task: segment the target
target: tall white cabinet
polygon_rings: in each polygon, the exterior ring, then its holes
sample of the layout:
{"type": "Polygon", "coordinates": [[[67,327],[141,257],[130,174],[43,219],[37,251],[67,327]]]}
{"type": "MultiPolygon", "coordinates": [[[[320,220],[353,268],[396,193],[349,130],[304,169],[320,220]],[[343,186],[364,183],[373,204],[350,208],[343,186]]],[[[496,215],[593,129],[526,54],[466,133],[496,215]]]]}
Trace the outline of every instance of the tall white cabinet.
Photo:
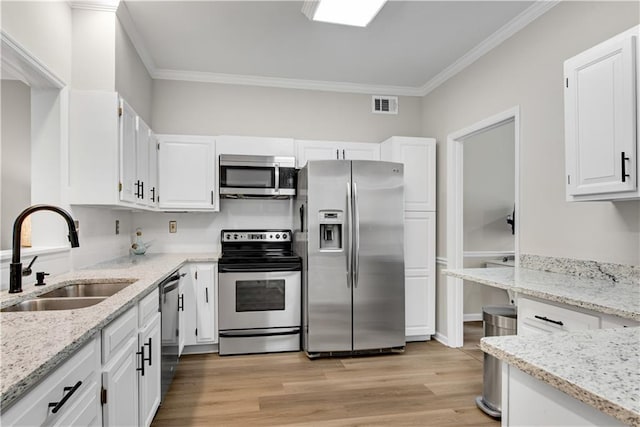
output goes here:
{"type": "Polygon", "coordinates": [[[392,137],[381,144],[381,160],[397,162],[404,164],[405,189],[404,223],[405,253],[405,305],[406,337],[407,341],[416,341],[428,339],[435,334],[435,254],[436,224],[436,141],[432,138],[404,137],[392,137]]]}
{"type": "Polygon", "coordinates": [[[638,61],[640,56],[639,29],[638,25],[567,60],[564,65],[565,82],[565,140],[566,162],[566,201],[640,199],[640,188],[638,184],[638,147],[637,126],[639,119],[637,88],[639,72],[638,61]]]}

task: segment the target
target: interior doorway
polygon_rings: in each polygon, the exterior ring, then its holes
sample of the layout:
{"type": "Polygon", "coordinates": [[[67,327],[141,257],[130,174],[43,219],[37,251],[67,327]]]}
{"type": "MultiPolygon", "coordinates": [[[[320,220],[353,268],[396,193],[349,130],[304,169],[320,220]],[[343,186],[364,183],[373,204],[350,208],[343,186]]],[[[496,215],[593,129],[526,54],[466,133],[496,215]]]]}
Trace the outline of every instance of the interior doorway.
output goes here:
{"type": "MultiPolygon", "coordinates": [[[[519,107],[515,107],[504,112],[495,115],[449,135],[447,141],[447,269],[459,269],[465,267],[465,184],[464,173],[465,145],[483,140],[482,136],[501,132],[492,132],[498,129],[508,132],[512,132],[513,149],[512,153],[513,169],[513,210],[509,219],[513,224],[513,251],[514,265],[518,264],[519,244],[518,233],[519,215],[519,107]]],[[[461,279],[447,277],[446,288],[446,330],[447,344],[452,347],[462,347],[464,343],[464,319],[465,315],[464,300],[464,285],[461,279]]],[[[491,234],[489,226],[478,235],[472,238],[480,242],[491,234]]],[[[501,250],[499,251],[484,251],[496,253],[482,253],[483,256],[493,255],[497,256],[511,253],[511,251],[501,250]]],[[[504,212],[505,226],[508,212],[504,212]]],[[[472,235],[468,235],[466,239],[471,240],[472,235]]],[[[476,314],[472,320],[478,320],[476,314]]],[[[467,251],[478,253],[482,251],[467,251]]],[[[505,210],[503,205],[500,210],[505,210]]]]}

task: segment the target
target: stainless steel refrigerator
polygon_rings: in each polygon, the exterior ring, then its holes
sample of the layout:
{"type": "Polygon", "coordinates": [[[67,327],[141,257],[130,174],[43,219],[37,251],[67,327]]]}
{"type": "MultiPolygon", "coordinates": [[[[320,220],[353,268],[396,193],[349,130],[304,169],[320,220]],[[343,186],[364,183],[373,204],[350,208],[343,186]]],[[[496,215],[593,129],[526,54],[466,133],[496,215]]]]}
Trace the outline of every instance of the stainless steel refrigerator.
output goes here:
{"type": "Polygon", "coordinates": [[[335,354],[377,352],[381,350],[403,350],[405,345],[405,326],[403,178],[403,164],[375,161],[319,160],[309,162],[299,171],[296,204],[295,249],[303,259],[303,348],[310,357],[335,354]]]}

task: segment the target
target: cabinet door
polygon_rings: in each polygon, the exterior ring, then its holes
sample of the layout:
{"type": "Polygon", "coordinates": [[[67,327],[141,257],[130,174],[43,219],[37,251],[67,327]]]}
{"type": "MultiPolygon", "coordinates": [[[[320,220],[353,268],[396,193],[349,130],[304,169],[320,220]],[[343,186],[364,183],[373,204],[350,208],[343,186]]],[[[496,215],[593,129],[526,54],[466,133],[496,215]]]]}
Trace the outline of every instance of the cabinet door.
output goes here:
{"type": "Polygon", "coordinates": [[[624,37],[617,37],[596,46],[566,61],[564,65],[565,79],[565,141],[566,147],[567,195],[568,201],[573,196],[633,191],[637,188],[636,125],[636,36],[629,34],[624,37]]]}
{"type": "Polygon", "coordinates": [[[158,186],[158,143],[156,135],[151,131],[150,136],[148,156],[149,160],[148,185],[148,189],[146,193],[147,205],[154,207],[158,206],[159,189],[158,186]]]}
{"type": "Polygon", "coordinates": [[[161,372],[160,368],[161,346],[161,320],[160,313],[157,313],[148,324],[145,328],[140,331],[139,338],[138,347],[143,348],[144,364],[144,374],[139,370],[139,426],[148,427],[151,423],[160,403],[161,385],[161,372]]]}
{"type": "Polygon", "coordinates": [[[144,205],[149,205],[149,196],[150,192],[149,181],[149,154],[151,142],[151,130],[141,118],[137,117],[136,147],[136,203],[144,205]]]}
{"type": "Polygon", "coordinates": [[[195,264],[191,264],[186,267],[187,273],[181,280],[182,291],[181,292],[182,298],[181,305],[184,309],[180,312],[183,316],[180,321],[180,325],[181,331],[184,330],[184,333],[181,332],[181,338],[182,346],[189,346],[197,344],[196,337],[197,322],[196,321],[197,314],[196,281],[195,277],[196,273],[195,264]]]}
{"type": "Polygon", "coordinates": [[[78,398],[77,404],[72,407],[59,419],[54,422],[52,426],[68,427],[69,426],[89,426],[94,427],[102,426],[102,416],[99,398],[99,386],[97,382],[91,383],[91,389],[83,392],[78,398]]]}
{"type": "Polygon", "coordinates": [[[137,117],[135,112],[124,100],[120,99],[120,183],[122,186],[120,193],[120,200],[128,202],[136,202],[137,198],[136,173],[136,135],[137,117]]]}
{"type": "Polygon", "coordinates": [[[159,204],[160,208],[167,209],[192,210],[218,210],[215,188],[215,181],[214,174],[216,169],[214,155],[214,141],[209,138],[205,138],[181,136],[165,136],[158,136],[160,142],[159,159],[159,187],[163,189],[159,204]]]}
{"type": "Polygon", "coordinates": [[[195,264],[195,271],[196,319],[196,344],[211,344],[217,342],[217,318],[215,309],[217,306],[217,294],[215,285],[217,277],[217,264],[211,263],[204,264],[195,264]]]}
{"type": "Polygon", "coordinates": [[[435,212],[405,212],[404,234],[405,238],[405,319],[406,335],[408,340],[412,337],[424,338],[435,333],[435,212]]]}
{"type": "Polygon", "coordinates": [[[405,210],[412,211],[436,211],[436,141],[431,138],[403,137],[393,137],[382,143],[382,160],[404,163],[404,176],[405,210]]]}
{"type": "Polygon", "coordinates": [[[347,160],[380,160],[380,148],[379,144],[367,143],[344,143],[339,151],[340,158],[347,160]]]}
{"type": "Polygon", "coordinates": [[[122,350],[103,368],[102,379],[103,387],[106,391],[106,402],[103,406],[103,426],[130,426],[137,425],[139,420],[138,409],[138,375],[137,371],[140,361],[137,345],[139,339],[135,334],[129,340],[122,350]]]}
{"type": "Polygon", "coordinates": [[[340,159],[340,147],[338,143],[326,141],[321,141],[299,140],[297,143],[297,161],[299,169],[307,163],[308,160],[335,160],[340,159]]]}

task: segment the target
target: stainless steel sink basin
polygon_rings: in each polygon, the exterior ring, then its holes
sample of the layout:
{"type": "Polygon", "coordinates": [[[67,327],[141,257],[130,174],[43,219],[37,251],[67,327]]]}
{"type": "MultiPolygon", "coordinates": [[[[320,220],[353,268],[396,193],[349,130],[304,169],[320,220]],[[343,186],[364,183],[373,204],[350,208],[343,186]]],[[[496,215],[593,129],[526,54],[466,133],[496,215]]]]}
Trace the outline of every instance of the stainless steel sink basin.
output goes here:
{"type": "Polygon", "coordinates": [[[49,298],[53,297],[60,298],[95,297],[106,297],[111,296],[123,289],[132,284],[135,280],[128,279],[124,281],[120,280],[116,281],[111,280],[102,282],[80,283],[73,283],[43,294],[38,297],[40,298],[49,298]]]}
{"type": "Polygon", "coordinates": [[[26,300],[20,303],[4,308],[0,311],[5,312],[38,311],[63,310],[77,309],[91,306],[97,304],[106,299],[106,297],[91,297],[87,298],[37,298],[26,300]]]}

